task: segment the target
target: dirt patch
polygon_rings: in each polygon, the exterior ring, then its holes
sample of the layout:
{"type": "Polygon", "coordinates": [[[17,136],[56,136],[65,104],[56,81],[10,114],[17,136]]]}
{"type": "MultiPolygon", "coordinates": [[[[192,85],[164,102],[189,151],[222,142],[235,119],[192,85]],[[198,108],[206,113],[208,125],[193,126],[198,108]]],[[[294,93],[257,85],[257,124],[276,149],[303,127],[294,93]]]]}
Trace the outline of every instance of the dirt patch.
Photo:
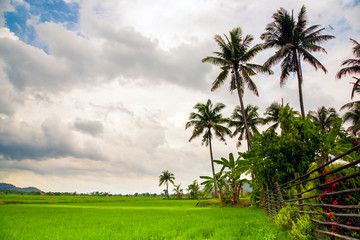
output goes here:
{"type": "Polygon", "coordinates": [[[250,207],[254,205],[253,203],[239,203],[241,204],[232,205],[228,205],[228,207],[239,208],[241,208],[250,207]]]}

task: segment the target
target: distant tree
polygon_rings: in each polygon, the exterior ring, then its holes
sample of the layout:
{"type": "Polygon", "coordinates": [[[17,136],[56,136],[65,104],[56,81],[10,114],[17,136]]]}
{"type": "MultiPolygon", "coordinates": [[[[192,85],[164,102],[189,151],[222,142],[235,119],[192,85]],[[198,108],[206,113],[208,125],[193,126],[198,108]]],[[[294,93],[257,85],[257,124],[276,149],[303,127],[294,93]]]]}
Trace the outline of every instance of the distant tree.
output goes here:
{"type": "Polygon", "coordinates": [[[272,123],[274,124],[270,126],[269,129],[274,128],[272,129],[277,129],[279,125],[279,113],[281,106],[279,103],[275,102],[273,102],[270,106],[266,108],[265,117],[263,123],[265,124],[272,123]]]}
{"type": "MultiPolygon", "coordinates": [[[[207,104],[198,103],[193,107],[198,111],[190,113],[189,120],[186,124],[185,129],[187,129],[190,127],[194,127],[194,129],[191,137],[189,140],[189,142],[195,138],[203,134],[202,139],[202,145],[204,144],[209,147],[211,164],[213,176],[215,175],[215,171],[214,167],[213,158],[212,141],[213,131],[216,137],[221,141],[225,142],[225,135],[231,135],[231,131],[224,125],[229,123],[229,119],[222,116],[221,111],[226,106],[222,103],[217,103],[214,107],[210,99],[205,103],[207,104]]],[[[215,185],[215,190],[217,194],[217,192],[215,185]]]]}
{"type": "Polygon", "coordinates": [[[215,56],[209,56],[202,59],[202,62],[208,62],[221,68],[221,71],[213,83],[211,91],[213,91],[223,85],[229,74],[231,74],[230,87],[230,91],[237,90],[240,103],[240,106],[244,121],[244,126],[246,135],[246,139],[251,139],[250,132],[245,114],[245,109],[243,101],[244,92],[246,87],[250,90],[258,97],[258,91],[256,85],[251,78],[259,72],[272,74],[272,71],[268,68],[257,64],[249,63],[263,48],[263,44],[257,44],[251,48],[250,46],[254,39],[253,35],[247,35],[243,38],[241,28],[239,27],[230,31],[227,37],[224,33],[224,38],[216,34],[214,38],[220,49],[220,52],[214,52],[215,56]]]}
{"type": "Polygon", "coordinates": [[[317,111],[309,111],[309,115],[310,115],[312,120],[315,124],[319,126],[323,129],[330,132],[332,121],[330,120],[338,117],[338,115],[336,111],[335,108],[327,108],[323,106],[321,107],[319,107],[317,111]]]}
{"type": "Polygon", "coordinates": [[[183,191],[184,190],[180,188],[180,185],[182,184],[176,185],[174,183],[174,187],[176,187],[172,190],[176,192],[178,200],[179,199],[183,198],[182,197],[183,191]]]}
{"type": "Polygon", "coordinates": [[[174,180],[175,180],[174,174],[168,171],[169,170],[164,170],[163,172],[162,170],[162,174],[159,177],[159,186],[164,185],[162,184],[166,184],[166,193],[169,200],[169,193],[168,188],[169,182],[173,184],[174,184],[174,180]]]}
{"type": "MultiPolygon", "coordinates": [[[[240,106],[237,105],[234,110],[231,116],[231,120],[229,124],[229,127],[235,127],[235,130],[233,132],[232,137],[239,135],[237,145],[237,147],[241,146],[241,140],[243,140],[245,135],[245,139],[248,140],[247,138],[245,127],[245,123],[242,112],[240,106]]],[[[257,126],[263,123],[263,119],[259,116],[258,111],[258,107],[256,106],[248,105],[245,109],[245,116],[248,124],[249,130],[249,135],[250,137],[254,134],[259,132],[257,126]]],[[[250,149],[250,145],[248,143],[248,149],[250,149]]]]}
{"type": "Polygon", "coordinates": [[[198,182],[195,179],[192,184],[188,185],[187,191],[188,191],[190,198],[198,198],[199,190],[200,189],[199,186],[198,182]]]}
{"type": "Polygon", "coordinates": [[[265,32],[261,35],[261,39],[265,41],[265,48],[276,48],[277,50],[274,55],[267,60],[264,65],[269,67],[275,65],[283,59],[281,66],[280,86],[284,85],[288,77],[291,72],[297,73],[299,96],[301,115],[305,118],[305,114],[302,89],[303,77],[302,73],[301,60],[303,60],[307,62],[316,69],[321,68],[326,74],[327,70],[310,52],[317,52],[321,51],[326,53],[326,50],[317,44],[331,39],[335,36],[321,34],[325,28],[320,28],[320,25],[313,25],[307,28],[306,10],[305,6],[302,6],[297,21],[294,18],[293,14],[282,8],[272,15],[274,20],[266,26],[265,32]]]}

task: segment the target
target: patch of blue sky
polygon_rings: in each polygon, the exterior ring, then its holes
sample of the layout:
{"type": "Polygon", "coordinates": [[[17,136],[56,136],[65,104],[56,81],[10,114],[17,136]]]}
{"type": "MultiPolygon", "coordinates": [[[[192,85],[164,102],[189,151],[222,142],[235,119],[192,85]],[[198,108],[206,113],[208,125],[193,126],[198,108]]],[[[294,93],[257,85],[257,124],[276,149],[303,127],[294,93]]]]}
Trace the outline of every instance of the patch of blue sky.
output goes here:
{"type": "Polygon", "coordinates": [[[33,25],[28,22],[28,20],[35,20],[36,23],[51,22],[61,23],[69,29],[74,29],[78,22],[79,12],[79,7],[77,3],[66,3],[61,0],[25,0],[30,7],[23,5],[16,4],[14,0],[11,3],[16,11],[6,12],[4,14],[5,24],[10,30],[12,32],[20,38],[20,40],[33,45],[36,37],[36,33],[33,25]]]}
{"type": "Polygon", "coordinates": [[[348,4],[345,5],[346,8],[352,8],[357,6],[360,5],[360,0],[353,0],[353,1],[348,3],[348,4]]]}

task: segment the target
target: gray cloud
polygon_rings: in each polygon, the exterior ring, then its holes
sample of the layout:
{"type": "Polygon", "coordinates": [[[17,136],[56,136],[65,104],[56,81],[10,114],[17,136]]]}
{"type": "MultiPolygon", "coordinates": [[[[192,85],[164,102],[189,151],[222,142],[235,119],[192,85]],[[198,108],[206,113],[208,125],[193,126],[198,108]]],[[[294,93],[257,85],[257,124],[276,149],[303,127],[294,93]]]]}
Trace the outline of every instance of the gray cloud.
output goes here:
{"type": "Polygon", "coordinates": [[[157,44],[131,29],[123,29],[117,30],[108,26],[99,30],[101,44],[95,44],[88,40],[93,36],[84,37],[65,29],[61,24],[46,22],[36,26],[39,41],[44,42],[48,47],[50,55],[35,47],[16,41],[5,38],[0,39],[0,53],[2,61],[1,67],[9,80],[17,89],[22,90],[26,88],[46,89],[48,91],[69,90],[81,85],[86,85],[111,80],[115,78],[135,79],[145,79],[150,83],[168,82],[182,86],[201,89],[205,86],[205,73],[210,70],[210,66],[201,63],[201,58],[205,55],[207,44],[199,42],[196,47],[184,44],[169,52],[160,49],[157,44]]]}
{"type": "Polygon", "coordinates": [[[104,128],[101,122],[99,121],[94,120],[76,119],[74,123],[74,128],[83,133],[88,134],[94,137],[96,137],[102,134],[104,130],[104,128]]]}
{"type": "Polygon", "coordinates": [[[48,158],[57,158],[71,156],[81,158],[86,158],[100,160],[105,158],[98,147],[90,142],[84,143],[80,145],[76,142],[75,137],[56,117],[50,117],[43,122],[39,130],[30,125],[25,122],[16,122],[14,119],[0,120],[0,154],[2,154],[5,159],[17,160],[32,159],[42,160],[48,158]]]}

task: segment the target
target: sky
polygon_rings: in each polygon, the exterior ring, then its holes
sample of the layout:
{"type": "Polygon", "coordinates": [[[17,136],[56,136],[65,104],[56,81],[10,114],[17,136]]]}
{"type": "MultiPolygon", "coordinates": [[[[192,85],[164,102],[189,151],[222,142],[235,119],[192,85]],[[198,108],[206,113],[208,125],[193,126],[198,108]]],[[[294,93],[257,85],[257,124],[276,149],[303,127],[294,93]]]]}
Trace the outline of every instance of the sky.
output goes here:
{"type": "MultiPolygon", "coordinates": [[[[307,9],[308,26],[318,24],[325,28],[324,34],[335,35],[335,39],[322,44],[328,53],[313,53],[327,69],[327,74],[304,63],[303,68],[304,81],[303,88],[305,111],[314,110],[321,106],[334,107],[343,115],[340,107],[351,100],[352,78],[335,79],[335,74],[340,70],[342,61],[353,57],[350,38],[360,41],[360,1],[356,0],[278,1],[259,0],[249,1],[227,0],[156,0],[152,1],[142,0],[68,0],[62,1],[0,0],[0,182],[10,183],[20,187],[34,186],[44,191],[80,192],[141,193],[145,192],[160,193],[165,188],[158,186],[158,178],[163,170],[168,170],[175,174],[175,183],[184,188],[202,175],[211,175],[209,149],[201,144],[201,137],[188,142],[193,129],[185,130],[185,124],[196,103],[205,103],[209,98],[214,104],[222,101],[226,106],[222,115],[228,118],[239,101],[236,93],[229,92],[228,82],[216,91],[210,92],[211,85],[219,72],[219,68],[200,61],[219,49],[213,38],[217,34],[226,34],[235,27],[241,27],[244,35],[249,34],[254,36],[254,44],[261,43],[260,37],[273,14],[282,7],[297,14],[303,4],[307,9]]],[[[273,67],[274,75],[259,74],[253,78],[259,90],[259,98],[247,90],[244,96],[244,103],[258,106],[261,114],[274,101],[289,103],[295,110],[299,110],[297,83],[296,76],[292,74],[281,89],[279,82],[280,65],[273,67]]],[[[214,158],[228,157],[230,152],[246,151],[246,143],[237,150],[236,139],[227,138],[227,145],[215,139],[213,143],[214,158]]],[[[275,52],[273,48],[258,54],[251,62],[261,64],[275,52]]]]}

